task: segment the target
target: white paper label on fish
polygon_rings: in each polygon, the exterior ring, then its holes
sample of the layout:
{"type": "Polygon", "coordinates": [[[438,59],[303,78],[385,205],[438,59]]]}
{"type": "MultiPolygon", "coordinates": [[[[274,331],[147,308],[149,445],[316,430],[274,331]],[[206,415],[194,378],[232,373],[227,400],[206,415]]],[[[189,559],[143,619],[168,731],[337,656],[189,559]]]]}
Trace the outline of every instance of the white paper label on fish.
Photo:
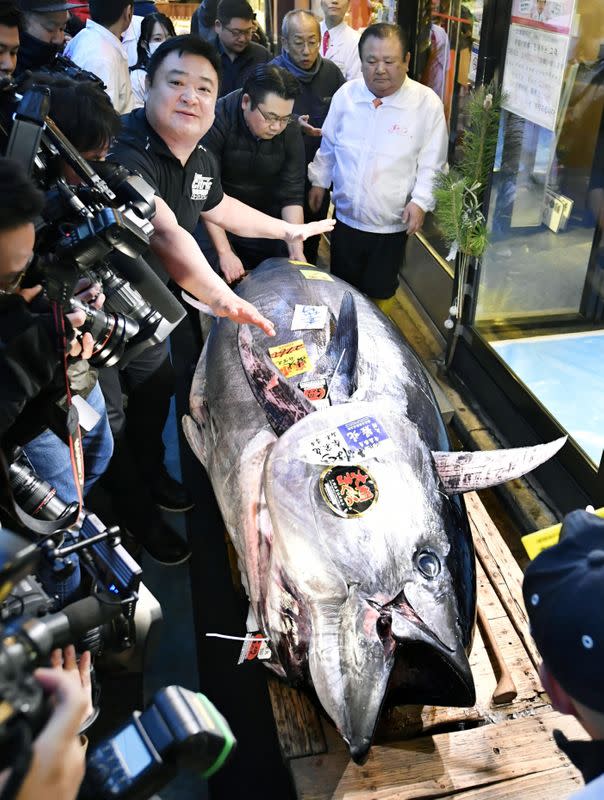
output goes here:
{"type": "Polygon", "coordinates": [[[366,416],[361,418],[349,421],[335,428],[301,440],[297,456],[308,463],[329,465],[334,464],[356,464],[361,459],[369,459],[376,458],[392,451],[393,447],[392,441],[377,418],[370,416],[366,416]]]}

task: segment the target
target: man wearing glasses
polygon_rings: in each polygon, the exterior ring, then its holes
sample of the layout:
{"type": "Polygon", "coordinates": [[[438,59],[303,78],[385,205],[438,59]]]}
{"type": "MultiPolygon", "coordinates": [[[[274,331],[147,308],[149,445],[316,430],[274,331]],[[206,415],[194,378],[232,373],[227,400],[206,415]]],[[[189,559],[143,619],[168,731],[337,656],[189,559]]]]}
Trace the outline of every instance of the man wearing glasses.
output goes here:
{"type": "Polygon", "coordinates": [[[221,0],[218,6],[215,28],[216,32],[215,45],[219,53],[222,66],[222,78],[219,93],[219,97],[226,95],[242,87],[247,75],[253,70],[256,65],[268,62],[271,56],[265,48],[251,40],[255,26],[255,19],[253,9],[246,0],[221,0]]]}
{"type": "MultiPolygon", "coordinates": [[[[318,18],[311,12],[303,9],[295,9],[285,14],[282,25],[282,54],[275,59],[271,63],[287,70],[299,81],[301,90],[294,102],[294,112],[298,117],[304,140],[306,165],[311,163],[321,143],[321,129],[327,115],[333,95],[346,81],[337,64],[320,56],[321,32],[318,18]]],[[[322,219],[327,216],[329,205],[329,192],[325,192],[323,200],[317,211],[312,211],[305,198],[304,209],[304,218],[306,222],[322,219]]],[[[304,247],[306,258],[310,263],[316,263],[320,240],[318,236],[307,240],[304,247]]],[[[310,188],[310,183],[307,179],[305,190],[306,197],[310,188]]]]}
{"type": "MultiPolygon", "coordinates": [[[[214,124],[201,143],[216,156],[219,162],[222,186],[227,194],[250,206],[271,216],[296,224],[304,222],[303,208],[305,180],[305,159],[301,131],[292,116],[294,100],[300,90],[299,84],[289,72],[274,66],[261,64],[246,79],[243,88],[220,99],[217,103],[214,124]]],[[[275,256],[288,256],[295,260],[305,260],[302,242],[285,243],[276,239],[248,238],[226,233],[223,229],[204,219],[209,238],[199,241],[206,257],[214,266],[218,266],[228,283],[242,277],[245,269],[252,269],[265,259],[275,256]]]]}

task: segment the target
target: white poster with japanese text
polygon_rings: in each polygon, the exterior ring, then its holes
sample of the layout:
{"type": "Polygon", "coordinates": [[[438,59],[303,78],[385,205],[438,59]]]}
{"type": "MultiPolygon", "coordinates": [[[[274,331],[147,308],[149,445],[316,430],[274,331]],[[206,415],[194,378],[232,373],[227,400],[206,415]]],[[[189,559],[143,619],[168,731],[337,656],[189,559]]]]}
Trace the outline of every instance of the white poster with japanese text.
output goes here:
{"type": "Polygon", "coordinates": [[[521,117],[547,129],[553,131],[555,127],[566,65],[569,37],[543,30],[512,24],[509,33],[502,90],[506,96],[503,107],[521,117]]]}

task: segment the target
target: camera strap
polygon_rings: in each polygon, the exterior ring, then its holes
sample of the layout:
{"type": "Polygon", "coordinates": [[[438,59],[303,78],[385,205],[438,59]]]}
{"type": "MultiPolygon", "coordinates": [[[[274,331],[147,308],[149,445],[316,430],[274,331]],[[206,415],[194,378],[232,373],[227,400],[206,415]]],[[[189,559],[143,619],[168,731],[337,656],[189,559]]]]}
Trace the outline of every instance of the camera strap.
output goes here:
{"type": "Polygon", "coordinates": [[[78,497],[78,517],[83,508],[84,472],[84,459],[81,430],[79,426],[79,417],[77,409],[73,402],[67,367],[68,347],[65,326],[65,321],[62,309],[58,302],[52,300],[51,304],[55,326],[59,339],[59,349],[61,353],[66,390],[68,442],[74,481],[78,497]]]}

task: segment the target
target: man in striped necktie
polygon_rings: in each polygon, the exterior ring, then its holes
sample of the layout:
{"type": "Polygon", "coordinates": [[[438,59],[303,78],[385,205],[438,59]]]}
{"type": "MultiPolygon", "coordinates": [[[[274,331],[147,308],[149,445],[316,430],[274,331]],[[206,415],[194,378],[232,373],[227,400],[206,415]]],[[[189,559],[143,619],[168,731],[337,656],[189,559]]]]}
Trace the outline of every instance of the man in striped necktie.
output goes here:
{"type": "Polygon", "coordinates": [[[361,76],[361,65],[358,50],[358,45],[360,33],[346,24],[344,20],[349,8],[350,0],[321,0],[321,5],[324,15],[324,19],[321,23],[321,55],[335,63],[348,81],[361,76]]]}

